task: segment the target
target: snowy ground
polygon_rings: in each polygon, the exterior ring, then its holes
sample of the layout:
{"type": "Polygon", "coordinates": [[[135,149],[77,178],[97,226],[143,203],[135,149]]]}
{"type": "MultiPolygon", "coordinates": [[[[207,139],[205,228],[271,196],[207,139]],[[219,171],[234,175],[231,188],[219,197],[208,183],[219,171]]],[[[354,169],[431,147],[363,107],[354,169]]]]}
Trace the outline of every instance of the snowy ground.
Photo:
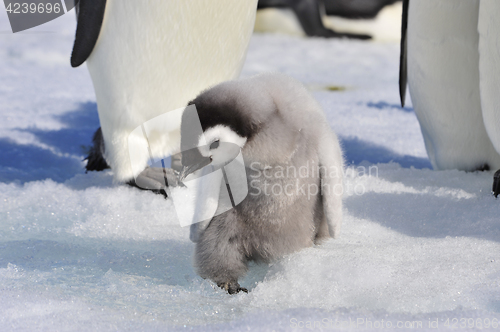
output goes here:
{"type": "Polygon", "coordinates": [[[194,245],[188,240],[188,230],[176,224],[171,202],[151,193],[113,184],[110,172],[84,174],[82,158],[98,122],[92,85],[86,68],[70,69],[69,60],[75,26],[72,14],[24,33],[11,34],[4,11],[0,15],[0,232],[0,331],[180,330],[286,330],[309,327],[377,330],[381,327],[427,329],[500,327],[500,239],[499,202],[490,195],[492,173],[472,173],[430,170],[418,123],[411,108],[399,108],[397,91],[398,45],[257,35],[252,40],[242,76],[273,70],[284,72],[304,82],[322,104],[335,131],[340,135],[351,170],[346,180],[345,215],[341,237],[283,258],[270,266],[254,266],[241,284],[251,292],[230,296],[195,274],[191,262],[194,245]]]}

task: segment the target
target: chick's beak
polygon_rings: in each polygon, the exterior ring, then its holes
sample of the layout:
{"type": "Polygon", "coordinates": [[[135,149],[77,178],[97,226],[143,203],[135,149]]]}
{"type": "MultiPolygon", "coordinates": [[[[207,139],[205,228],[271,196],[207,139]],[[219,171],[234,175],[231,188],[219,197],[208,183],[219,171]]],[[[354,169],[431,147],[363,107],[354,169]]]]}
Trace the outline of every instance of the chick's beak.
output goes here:
{"type": "Polygon", "coordinates": [[[210,157],[202,157],[199,161],[193,164],[186,166],[184,166],[179,174],[179,182],[181,182],[190,174],[208,165],[212,162],[212,158],[210,157]]]}

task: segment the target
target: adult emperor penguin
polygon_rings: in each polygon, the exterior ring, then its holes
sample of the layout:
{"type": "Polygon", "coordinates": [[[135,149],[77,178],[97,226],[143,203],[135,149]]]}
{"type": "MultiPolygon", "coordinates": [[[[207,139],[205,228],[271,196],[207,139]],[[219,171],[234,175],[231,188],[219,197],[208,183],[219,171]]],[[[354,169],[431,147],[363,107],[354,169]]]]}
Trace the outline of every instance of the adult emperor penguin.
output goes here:
{"type": "MultiPolygon", "coordinates": [[[[137,176],[131,169],[128,148],[128,136],[136,127],[161,114],[183,107],[201,91],[220,82],[237,77],[242,67],[255,19],[257,0],[236,1],[232,0],[198,0],[194,1],[172,0],[79,0],[78,23],[71,62],[74,68],[86,61],[95,90],[102,133],[103,144],[99,144],[101,133],[96,133],[97,149],[104,150],[105,162],[111,166],[116,181],[127,182],[137,176]]],[[[180,134],[173,134],[166,138],[162,134],[148,137],[163,146],[162,156],[179,148],[180,134]]],[[[180,123],[180,117],[174,120],[180,123]]]]}
{"type": "MultiPolygon", "coordinates": [[[[400,70],[400,93],[403,106],[405,101],[406,83],[408,82],[414,108],[421,127],[429,159],[435,169],[459,169],[469,171],[495,169],[500,169],[500,26],[497,21],[500,14],[500,0],[422,0],[414,1],[404,0],[400,70]]],[[[499,171],[495,175],[493,191],[496,197],[500,192],[499,171]]]]}
{"type": "Polygon", "coordinates": [[[211,165],[218,168],[225,163],[225,158],[231,146],[240,147],[246,169],[246,180],[249,187],[249,194],[234,208],[203,222],[192,224],[190,238],[196,242],[195,264],[201,277],[210,279],[231,294],[247,290],[240,287],[238,280],[247,271],[247,262],[252,260],[268,262],[278,257],[312,245],[325,238],[338,236],[342,218],[342,191],[343,158],[338,139],[331,129],[319,105],[300,83],[282,74],[264,74],[246,79],[226,82],[204,92],[189,103],[195,105],[203,135],[192,134],[186,124],[194,116],[184,112],[181,128],[182,163],[184,168],[180,175],[181,182],[202,166],[211,165]],[[198,141],[201,145],[193,149],[187,147],[197,146],[198,141]]]}

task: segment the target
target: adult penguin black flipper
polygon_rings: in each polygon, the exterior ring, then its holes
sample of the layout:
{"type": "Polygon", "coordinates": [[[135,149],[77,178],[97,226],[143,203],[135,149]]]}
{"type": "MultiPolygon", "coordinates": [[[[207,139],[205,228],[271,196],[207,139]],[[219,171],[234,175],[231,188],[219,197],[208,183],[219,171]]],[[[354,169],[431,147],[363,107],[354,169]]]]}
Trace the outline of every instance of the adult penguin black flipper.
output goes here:
{"type": "Polygon", "coordinates": [[[71,67],[77,67],[85,62],[92,52],[99,36],[104,16],[106,4],[106,0],[80,0],[78,3],[78,13],[77,15],[78,21],[75,39],[71,59],[71,67]]]}
{"type": "Polygon", "coordinates": [[[500,193],[500,170],[498,170],[494,175],[494,179],[492,189],[492,194],[497,198],[500,193]]]}
{"type": "Polygon", "coordinates": [[[402,24],[401,33],[401,38],[400,61],[399,86],[401,105],[403,108],[405,104],[406,91],[407,83],[407,34],[408,18],[408,14],[409,0],[403,0],[402,24]]]}

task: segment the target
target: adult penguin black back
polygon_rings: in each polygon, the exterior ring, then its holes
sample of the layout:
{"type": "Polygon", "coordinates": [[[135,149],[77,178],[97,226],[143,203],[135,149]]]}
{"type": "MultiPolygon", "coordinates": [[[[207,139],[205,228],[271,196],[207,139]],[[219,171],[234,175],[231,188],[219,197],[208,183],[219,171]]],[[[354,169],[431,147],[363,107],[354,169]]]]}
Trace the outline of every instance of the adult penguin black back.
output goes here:
{"type": "MultiPolygon", "coordinates": [[[[201,91],[220,82],[237,77],[242,67],[255,19],[257,0],[246,0],[242,2],[231,0],[201,0],[197,1],[165,0],[151,0],[146,2],[134,0],[80,0],[79,5],[77,30],[71,62],[74,67],[86,61],[95,89],[102,134],[105,161],[112,168],[116,181],[127,182],[137,176],[132,169],[128,148],[128,136],[136,127],[157,116],[184,106],[201,91]]],[[[159,134],[156,138],[163,156],[179,149],[180,135],[165,137],[159,134]]],[[[180,117],[170,119],[180,127],[180,117]]],[[[147,160],[135,161],[147,166],[147,160]]]]}

